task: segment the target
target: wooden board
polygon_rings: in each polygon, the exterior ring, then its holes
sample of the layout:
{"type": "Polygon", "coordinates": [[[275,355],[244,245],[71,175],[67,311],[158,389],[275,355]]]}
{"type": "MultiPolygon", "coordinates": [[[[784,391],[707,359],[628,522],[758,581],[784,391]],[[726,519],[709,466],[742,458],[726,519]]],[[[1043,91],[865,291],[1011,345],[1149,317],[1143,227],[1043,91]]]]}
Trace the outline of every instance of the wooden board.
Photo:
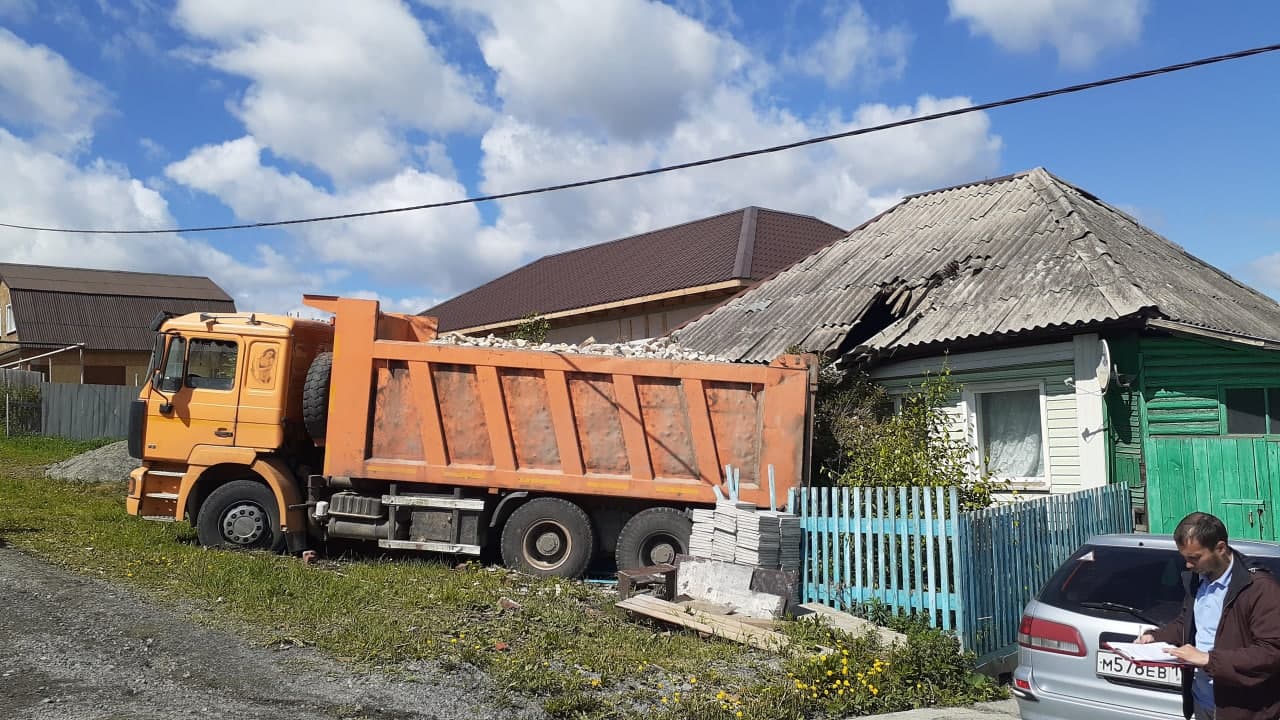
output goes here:
{"type": "Polygon", "coordinates": [[[779,651],[788,645],[787,637],[779,633],[745,623],[731,616],[715,615],[692,608],[684,608],[679,605],[648,596],[639,595],[617,602],[617,606],[628,611],[752,646],[764,650],[779,651]]]}

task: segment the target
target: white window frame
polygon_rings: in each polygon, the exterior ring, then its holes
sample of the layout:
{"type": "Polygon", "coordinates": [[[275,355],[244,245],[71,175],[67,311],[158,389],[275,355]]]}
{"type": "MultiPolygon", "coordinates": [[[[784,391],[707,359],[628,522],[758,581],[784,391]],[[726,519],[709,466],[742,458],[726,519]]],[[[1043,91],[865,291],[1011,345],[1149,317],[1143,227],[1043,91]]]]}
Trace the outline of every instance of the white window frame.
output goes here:
{"type": "Polygon", "coordinates": [[[1049,438],[1047,418],[1047,397],[1044,381],[1033,379],[975,383],[965,383],[962,392],[962,399],[968,430],[967,435],[974,448],[972,459],[979,473],[985,472],[985,464],[982,455],[983,441],[979,416],[980,396],[987,393],[1027,390],[1038,390],[1040,403],[1040,427],[1045,474],[1043,478],[1022,477],[1016,478],[995,478],[1002,481],[1007,481],[1012,489],[1034,491],[1048,491],[1052,489],[1052,464],[1049,452],[1049,438]]]}
{"type": "Polygon", "coordinates": [[[4,306],[4,314],[3,318],[4,328],[4,334],[7,335],[12,334],[16,332],[16,324],[13,313],[12,303],[9,303],[4,306]]]}

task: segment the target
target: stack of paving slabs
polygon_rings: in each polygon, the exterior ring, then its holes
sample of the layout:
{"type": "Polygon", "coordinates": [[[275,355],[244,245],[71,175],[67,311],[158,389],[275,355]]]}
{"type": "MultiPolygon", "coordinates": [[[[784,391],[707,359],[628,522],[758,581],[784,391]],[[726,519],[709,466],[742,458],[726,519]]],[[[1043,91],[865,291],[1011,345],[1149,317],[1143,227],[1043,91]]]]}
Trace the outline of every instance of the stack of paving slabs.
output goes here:
{"type": "Polygon", "coordinates": [[[714,532],[711,558],[717,560],[731,563],[735,561],[737,524],[739,505],[748,505],[755,507],[749,503],[742,503],[731,501],[721,501],[716,504],[714,515],[714,532]]]}
{"type": "Polygon", "coordinates": [[[802,546],[803,532],[799,516],[783,512],[775,513],[778,522],[779,538],[779,550],[778,565],[783,571],[795,573],[799,575],[802,563],[802,546]]]}
{"type": "Polygon", "coordinates": [[[734,561],[739,564],[769,568],[778,568],[780,546],[779,523],[775,513],[770,511],[758,511],[752,506],[748,508],[739,508],[737,516],[737,529],[734,561]]]}
{"type": "Polygon", "coordinates": [[[713,558],[713,540],[715,533],[715,511],[710,509],[693,509],[692,514],[693,525],[689,545],[689,554],[696,557],[707,558],[713,558]]]}

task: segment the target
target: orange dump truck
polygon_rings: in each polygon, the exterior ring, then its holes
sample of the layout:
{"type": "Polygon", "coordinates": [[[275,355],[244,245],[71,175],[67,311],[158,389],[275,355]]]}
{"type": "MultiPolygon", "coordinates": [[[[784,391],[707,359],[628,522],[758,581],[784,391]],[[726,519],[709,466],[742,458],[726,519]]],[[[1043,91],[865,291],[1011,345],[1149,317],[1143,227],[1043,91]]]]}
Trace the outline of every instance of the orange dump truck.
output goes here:
{"type": "Polygon", "coordinates": [[[781,508],[790,488],[806,481],[814,370],[808,358],[788,355],[767,366],[467,346],[437,342],[434,318],[380,312],[376,301],[307,295],[306,304],[334,315],[331,323],[252,314],[198,314],[157,318],[151,376],[130,412],[130,453],[144,461],[128,480],[127,511],[147,519],[191,521],[202,545],[299,550],[331,538],[365,540],[381,547],[476,555],[493,548],[509,566],[537,575],[579,576],[598,554],[613,556],[621,569],[662,562],[686,550],[691,526],[687,509],[714,503],[728,464],[739,470],[741,499],[769,505],[768,469],[776,475],[774,502],[781,508]]]}

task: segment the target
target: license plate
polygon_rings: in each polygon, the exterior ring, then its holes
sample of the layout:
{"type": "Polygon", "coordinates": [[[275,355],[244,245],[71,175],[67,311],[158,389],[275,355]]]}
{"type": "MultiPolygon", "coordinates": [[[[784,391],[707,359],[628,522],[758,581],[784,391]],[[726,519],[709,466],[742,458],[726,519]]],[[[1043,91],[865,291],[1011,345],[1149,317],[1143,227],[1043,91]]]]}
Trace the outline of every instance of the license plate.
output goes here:
{"type": "Polygon", "coordinates": [[[1096,671],[1099,676],[1141,681],[1172,687],[1181,687],[1181,670],[1175,667],[1157,666],[1142,666],[1136,665],[1116,653],[1099,651],[1096,657],[1097,666],[1096,671]]]}

